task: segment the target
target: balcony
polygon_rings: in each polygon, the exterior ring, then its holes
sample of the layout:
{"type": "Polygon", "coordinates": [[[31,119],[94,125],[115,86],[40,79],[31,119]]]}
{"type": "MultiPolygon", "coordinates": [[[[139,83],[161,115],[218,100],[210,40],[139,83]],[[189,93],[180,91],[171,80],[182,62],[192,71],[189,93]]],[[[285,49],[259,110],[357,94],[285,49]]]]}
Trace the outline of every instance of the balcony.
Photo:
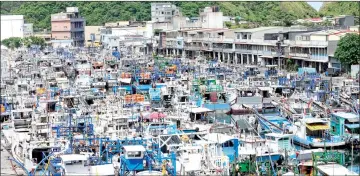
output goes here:
{"type": "Polygon", "coordinates": [[[84,22],[85,20],[85,18],[81,17],[77,18],[71,18],[70,21],[73,22],[84,22]]]}
{"type": "Polygon", "coordinates": [[[70,38],[73,39],[75,41],[85,40],[84,39],[84,37],[82,36],[78,36],[70,38]]]}
{"type": "Polygon", "coordinates": [[[62,16],[58,18],[51,17],[51,21],[67,21],[76,22],[80,22],[85,21],[85,18],[81,17],[77,18],[68,18],[64,16],[65,17],[62,16]]]}
{"type": "Polygon", "coordinates": [[[240,43],[256,44],[263,45],[276,45],[277,41],[275,40],[269,40],[253,39],[235,39],[235,42],[240,43]]]}
{"type": "Polygon", "coordinates": [[[194,51],[201,50],[201,47],[199,46],[184,46],[185,51],[186,50],[189,50],[194,51]]]}
{"type": "Polygon", "coordinates": [[[311,56],[310,54],[310,59],[313,60],[325,62],[327,62],[329,59],[328,55],[318,55],[312,54],[311,56]]]}
{"type": "Polygon", "coordinates": [[[267,56],[278,56],[277,52],[271,51],[258,51],[258,54],[261,54],[267,56]]]}
{"type": "Polygon", "coordinates": [[[309,47],[326,47],[328,46],[328,42],[326,41],[291,41],[287,40],[285,41],[284,42],[284,43],[289,44],[291,46],[309,47]]]}
{"type": "Polygon", "coordinates": [[[200,48],[202,49],[200,50],[207,51],[213,51],[213,47],[209,46],[204,46],[200,48]]]}
{"type": "Polygon", "coordinates": [[[299,53],[289,53],[290,56],[295,57],[301,58],[305,60],[314,61],[316,61],[327,62],[329,58],[328,55],[317,54],[313,54],[309,55],[311,54],[299,53]]]}
{"type": "Polygon", "coordinates": [[[236,47],[235,52],[242,53],[252,53],[252,50],[249,50],[237,48],[236,47]]]}
{"type": "Polygon", "coordinates": [[[84,31],[84,28],[73,28],[72,26],[71,31],[72,32],[77,32],[84,31]]]}
{"type": "Polygon", "coordinates": [[[223,51],[229,53],[231,53],[235,51],[231,48],[224,48],[223,51]]]}
{"type": "Polygon", "coordinates": [[[310,54],[298,53],[289,53],[290,56],[297,57],[306,58],[310,58],[309,55],[310,54]]]}
{"type": "Polygon", "coordinates": [[[218,43],[232,43],[235,41],[233,39],[223,38],[205,38],[207,39],[203,39],[206,41],[218,43]]]}
{"type": "Polygon", "coordinates": [[[54,32],[69,32],[72,31],[68,28],[52,28],[51,31],[54,32]]]}

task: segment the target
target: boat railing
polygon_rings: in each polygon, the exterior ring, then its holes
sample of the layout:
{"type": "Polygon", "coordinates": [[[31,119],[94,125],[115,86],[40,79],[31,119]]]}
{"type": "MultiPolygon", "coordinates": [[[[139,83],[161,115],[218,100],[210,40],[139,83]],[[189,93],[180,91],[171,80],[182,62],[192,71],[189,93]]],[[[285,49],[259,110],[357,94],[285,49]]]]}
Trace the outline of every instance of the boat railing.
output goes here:
{"type": "Polygon", "coordinates": [[[228,156],[212,156],[210,159],[210,161],[215,168],[211,168],[217,170],[216,172],[219,174],[221,173],[227,175],[229,175],[229,169],[230,161],[228,156]]]}

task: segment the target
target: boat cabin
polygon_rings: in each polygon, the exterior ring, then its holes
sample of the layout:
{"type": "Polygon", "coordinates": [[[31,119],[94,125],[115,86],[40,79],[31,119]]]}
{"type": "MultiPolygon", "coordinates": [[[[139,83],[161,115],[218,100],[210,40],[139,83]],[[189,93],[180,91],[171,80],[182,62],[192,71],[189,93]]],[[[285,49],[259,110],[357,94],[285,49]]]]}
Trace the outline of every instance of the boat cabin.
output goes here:
{"type": "Polygon", "coordinates": [[[14,124],[15,129],[24,128],[29,128],[31,125],[32,120],[34,116],[34,113],[32,109],[28,108],[29,109],[22,109],[12,110],[11,112],[12,120],[14,124]]]}
{"type": "Polygon", "coordinates": [[[193,122],[200,120],[205,120],[206,118],[206,114],[210,112],[212,112],[214,111],[207,108],[204,108],[200,107],[198,108],[192,108],[191,107],[189,116],[192,123],[193,122]]]}
{"type": "Polygon", "coordinates": [[[123,153],[122,162],[126,162],[126,166],[128,170],[135,171],[140,171],[144,170],[144,163],[143,165],[146,150],[144,146],[140,145],[130,145],[128,146],[123,146],[123,153]]]}
{"type": "Polygon", "coordinates": [[[246,78],[247,77],[252,76],[256,76],[261,73],[260,72],[258,69],[258,66],[256,65],[251,65],[249,66],[245,66],[246,70],[244,74],[246,78]]]}
{"type": "Polygon", "coordinates": [[[331,116],[331,132],[337,135],[348,137],[352,136],[354,137],[358,137],[358,135],[360,132],[359,119],[359,115],[352,113],[340,112],[336,112],[338,113],[332,113],[331,116]]]}
{"type": "Polygon", "coordinates": [[[276,68],[279,66],[277,65],[266,65],[267,70],[265,72],[265,77],[273,76],[277,76],[278,72],[276,68]]]}
{"type": "Polygon", "coordinates": [[[266,145],[275,152],[284,152],[285,150],[290,151],[292,148],[291,140],[294,135],[292,134],[288,134],[272,133],[269,133],[265,134],[266,141],[266,145]]]}
{"type": "Polygon", "coordinates": [[[181,170],[185,173],[186,172],[196,171],[200,171],[201,169],[202,162],[201,158],[203,157],[202,152],[203,154],[203,147],[199,145],[196,145],[192,146],[186,146],[180,147],[177,151],[178,161],[180,166],[177,167],[177,171],[180,172],[181,170]]]}

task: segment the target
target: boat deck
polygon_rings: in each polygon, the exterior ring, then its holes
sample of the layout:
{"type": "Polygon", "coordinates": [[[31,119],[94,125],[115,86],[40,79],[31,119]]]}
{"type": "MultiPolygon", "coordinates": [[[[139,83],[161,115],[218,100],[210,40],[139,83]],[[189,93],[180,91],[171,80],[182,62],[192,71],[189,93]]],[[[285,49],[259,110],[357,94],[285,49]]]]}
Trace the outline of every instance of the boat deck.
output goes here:
{"type": "Polygon", "coordinates": [[[359,175],[351,171],[345,167],[339,164],[327,164],[325,165],[321,165],[317,166],[317,167],[321,173],[323,173],[327,175],[345,175],[349,176],[354,175],[359,175]]]}
{"type": "MultiPolygon", "coordinates": [[[[2,146],[1,147],[1,168],[0,175],[8,176],[11,175],[25,175],[23,170],[17,166],[15,170],[12,169],[12,165],[10,160],[8,160],[8,157],[12,155],[2,146]]],[[[14,165],[16,165],[14,161],[13,164],[14,165]]]]}

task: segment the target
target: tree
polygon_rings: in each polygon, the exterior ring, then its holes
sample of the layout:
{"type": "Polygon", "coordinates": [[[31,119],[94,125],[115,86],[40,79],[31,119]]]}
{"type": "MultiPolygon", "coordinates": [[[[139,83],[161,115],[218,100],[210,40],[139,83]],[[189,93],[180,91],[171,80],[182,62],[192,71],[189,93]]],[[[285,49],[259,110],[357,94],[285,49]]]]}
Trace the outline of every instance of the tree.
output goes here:
{"type": "Polygon", "coordinates": [[[21,43],[22,39],[19,37],[11,37],[6,39],[5,39],[1,41],[1,44],[7,47],[8,48],[12,49],[19,48],[21,46],[22,42],[21,43]]]}
{"type": "Polygon", "coordinates": [[[26,44],[24,43],[23,42],[24,46],[29,47],[32,45],[37,45],[41,47],[42,49],[45,45],[45,40],[42,38],[34,36],[28,36],[30,37],[26,37],[25,40],[26,41],[30,41],[26,44]]]}
{"type": "Polygon", "coordinates": [[[360,35],[356,34],[352,33],[354,34],[347,34],[343,37],[340,40],[334,56],[342,63],[345,64],[360,64],[360,35]]]}
{"type": "Polygon", "coordinates": [[[235,20],[235,24],[238,25],[239,25],[240,19],[240,17],[236,17],[235,20]]]}
{"type": "Polygon", "coordinates": [[[328,26],[327,27],[332,25],[331,20],[330,22],[327,18],[326,20],[322,22],[323,27],[324,26],[328,26]]]}
{"type": "Polygon", "coordinates": [[[283,22],[286,27],[289,27],[293,25],[292,21],[287,19],[286,18],[283,22]]]}
{"type": "Polygon", "coordinates": [[[37,45],[41,47],[42,49],[45,45],[45,40],[42,38],[34,36],[30,36],[30,37],[21,38],[17,37],[11,37],[2,41],[1,40],[1,44],[7,47],[8,48],[13,49],[21,47],[22,45],[28,48],[32,46],[30,45],[37,45]]]}
{"type": "Polygon", "coordinates": [[[231,28],[232,26],[231,22],[226,21],[225,24],[225,25],[227,28],[231,28]]]}

